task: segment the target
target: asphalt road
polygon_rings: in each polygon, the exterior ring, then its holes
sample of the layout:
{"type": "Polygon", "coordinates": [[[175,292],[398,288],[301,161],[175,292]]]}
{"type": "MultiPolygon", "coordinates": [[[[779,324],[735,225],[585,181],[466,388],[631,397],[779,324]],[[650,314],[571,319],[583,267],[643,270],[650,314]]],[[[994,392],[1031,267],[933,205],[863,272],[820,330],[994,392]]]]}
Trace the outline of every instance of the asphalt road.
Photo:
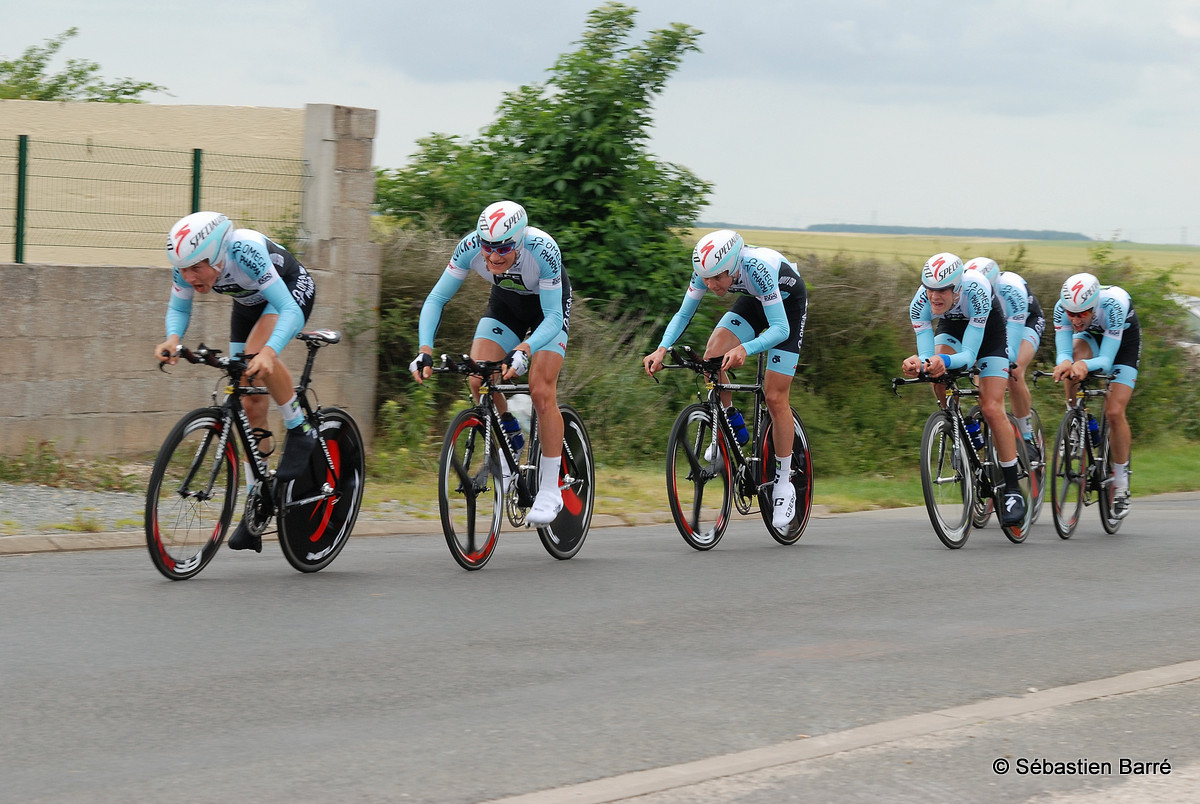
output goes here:
{"type": "Polygon", "coordinates": [[[815,518],[799,544],[782,548],[769,539],[757,517],[739,518],[716,550],[697,554],[668,526],[595,529],[577,558],[557,563],[531,533],[505,533],[489,566],[470,574],[455,565],[439,537],[355,538],[331,568],[314,575],[296,574],[270,544],[262,555],[222,552],[198,578],[177,584],[159,578],[143,549],[0,556],[0,799],[7,801],[385,801],[472,802],[525,794],[530,801],[601,801],[646,794],[645,802],[834,800],[1027,801],[1150,800],[1195,800],[1200,759],[1195,729],[1200,708],[1200,595],[1196,541],[1200,494],[1141,499],[1119,535],[1105,535],[1092,508],[1072,541],[1059,541],[1047,517],[1022,545],[1010,545],[993,523],[956,552],[940,546],[921,508],[815,518]],[[1042,774],[1016,770],[1018,760],[1110,762],[1112,773],[1042,774]],[[1173,773],[1121,774],[1119,760],[1169,762],[1173,773]],[[1014,765],[1006,775],[992,767],[1002,757],[1014,765]]]}

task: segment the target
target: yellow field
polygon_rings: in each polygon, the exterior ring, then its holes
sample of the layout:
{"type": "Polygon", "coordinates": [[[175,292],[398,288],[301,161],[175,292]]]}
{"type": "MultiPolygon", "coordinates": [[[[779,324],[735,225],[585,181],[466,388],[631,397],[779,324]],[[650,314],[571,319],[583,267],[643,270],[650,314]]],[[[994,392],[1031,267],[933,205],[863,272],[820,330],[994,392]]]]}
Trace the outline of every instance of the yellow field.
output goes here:
{"type": "MultiPolygon", "coordinates": [[[[872,257],[883,262],[901,262],[919,267],[930,255],[947,250],[966,260],[981,256],[992,257],[1002,266],[1021,244],[1025,246],[1027,263],[1037,268],[1058,274],[1070,274],[1082,269],[1089,261],[1089,249],[1099,245],[1098,241],[1017,240],[905,235],[843,234],[771,230],[738,229],[748,243],[775,249],[787,255],[814,254],[825,257],[840,253],[858,257],[872,257]]],[[[1118,260],[1128,257],[1135,265],[1151,268],[1172,268],[1183,293],[1200,297],[1200,246],[1158,245],[1115,242],[1113,258],[1118,260]]],[[[708,230],[695,229],[693,233],[696,239],[708,230]]]]}

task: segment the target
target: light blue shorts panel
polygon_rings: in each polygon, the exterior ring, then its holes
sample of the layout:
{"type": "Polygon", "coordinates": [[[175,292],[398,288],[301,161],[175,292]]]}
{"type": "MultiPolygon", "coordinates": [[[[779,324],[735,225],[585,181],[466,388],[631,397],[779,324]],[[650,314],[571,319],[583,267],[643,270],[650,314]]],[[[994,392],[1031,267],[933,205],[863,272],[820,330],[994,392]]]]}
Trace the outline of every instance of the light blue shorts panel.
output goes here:
{"type": "MultiPolygon", "coordinates": [[[[767,370],[788,376],[794,377],[798,364],[799,353],[773,348],[769,348],[767,352],[767,370]]],[[[745,344],[754,339],[757,335],[752,326],[745,321],[744,317],[728,311],[717,325],[730,331],[738,338],[740,343],[745,344]]]]}
{"type": "MultiPolygon", "coordinates": [[[[975,365],[980,371],[980,377],[998,377],[1007,380],[1010,375],[1008,357],[986,356],[977,360],[975,365]]],[[[939,333],[935,338],[935,346],[944,346],[950,349],[953,353],[958,354],[962,349],[962,344],[958,339],[944,333],[939,333]]]]}
{"type": "MultiPolygon", "coordinates": [[[[495,342],[507,353],[512,351],[523,340],[510,328],[495,318],[485,317],[480,320],[474,335],[474,339],[485,339],[495,342]]],[[[566,330],[560,330],[559,335],[536,352],[549,351],[565,357],[565,348],[568,338],[566,330]]]]}

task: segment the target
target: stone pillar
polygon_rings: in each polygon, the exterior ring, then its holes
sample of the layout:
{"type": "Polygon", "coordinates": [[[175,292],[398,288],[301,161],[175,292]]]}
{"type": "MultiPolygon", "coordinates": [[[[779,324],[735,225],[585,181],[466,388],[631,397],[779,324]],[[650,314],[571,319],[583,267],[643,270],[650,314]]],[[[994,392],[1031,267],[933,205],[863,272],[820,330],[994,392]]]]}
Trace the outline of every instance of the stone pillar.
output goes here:
{"type": "Polygon", "coordinates": [[[306,107],[304,157],[311,172],[302,210],[303,263],[314,275],[317,285],[317,300],[307,328],[335,328],[343,333],[343,343],[324,350],[318,360],[313,382],[322,403],[344,406],[355,416],[369,444],[373,435],[377,356],[377,323],[380,287],[381,247],[371,242],[371,208],[374,200],[375,180],[372,158],[376,119],[376,110],[315,103],[306,107]]]}

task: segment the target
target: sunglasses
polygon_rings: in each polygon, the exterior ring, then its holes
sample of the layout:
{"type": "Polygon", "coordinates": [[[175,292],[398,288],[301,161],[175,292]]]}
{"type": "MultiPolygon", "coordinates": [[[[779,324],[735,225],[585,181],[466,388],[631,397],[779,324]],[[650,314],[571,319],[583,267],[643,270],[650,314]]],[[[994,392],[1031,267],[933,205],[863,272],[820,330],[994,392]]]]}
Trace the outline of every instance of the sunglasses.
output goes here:
{"type": "Polygon", "coordinates": [[[514,242],[500,245],[492,244],[485,241],[481,241],[481,250],[486,254],[490,254],[495,253],[502,256],[509,254],[517,248],[518,244],[514,242]]]}
{"type": "Polygon", "coordinates": [[[1066,311],[1067,316],[1074,319],[1077,318],[1083,318],[1088,315],[1090,311],[1076,312],[1066,311]]]}

